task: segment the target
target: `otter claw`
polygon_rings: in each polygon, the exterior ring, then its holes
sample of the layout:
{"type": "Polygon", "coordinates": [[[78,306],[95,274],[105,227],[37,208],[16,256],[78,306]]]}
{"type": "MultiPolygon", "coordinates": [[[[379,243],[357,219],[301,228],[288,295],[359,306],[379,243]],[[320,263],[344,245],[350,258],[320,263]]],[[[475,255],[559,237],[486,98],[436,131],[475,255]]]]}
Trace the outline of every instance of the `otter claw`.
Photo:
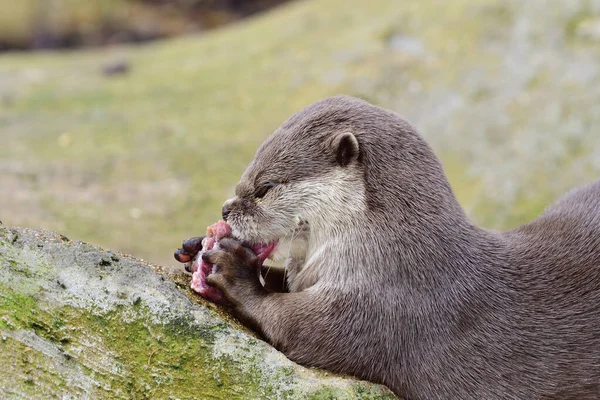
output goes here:
{"type": "Polygon", "coordinates": [[[179,262],[184,263],[188,263],[192,260],[192,255],[188,254],[184,249],[179,249],[174,253],[174,258],[179,262]]]}

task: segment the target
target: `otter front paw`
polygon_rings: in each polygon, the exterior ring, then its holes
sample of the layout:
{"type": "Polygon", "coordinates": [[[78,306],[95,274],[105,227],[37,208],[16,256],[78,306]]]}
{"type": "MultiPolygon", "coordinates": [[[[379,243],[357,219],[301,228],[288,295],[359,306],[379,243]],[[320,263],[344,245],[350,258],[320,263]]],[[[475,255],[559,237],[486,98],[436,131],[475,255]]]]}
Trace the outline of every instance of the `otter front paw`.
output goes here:
{"type": "Polygon", "coordinates": [[[206,262],[217,266],[216,271],[206,277],[206,283],[222,291],[229,304],[235,308],[241,305],[250,298],[262,295],[266,292],[259,279],[260,261],[254,252],[233,239],[227,238],[222,238],[219,243],[220,249],[207,251],[202,255],[202,259],[206,262]]]}
{"type": "Polygon", "coordinates": [[[202,248],[202,244],[205,237],[193,237],[183,241],[182,248],[179,249],[174,253],[174,257],[177,261],[185,264],[185,268],[188,272],[192,272],[190,268],[192,260],[194,259],[196,255],[202,248]]]}

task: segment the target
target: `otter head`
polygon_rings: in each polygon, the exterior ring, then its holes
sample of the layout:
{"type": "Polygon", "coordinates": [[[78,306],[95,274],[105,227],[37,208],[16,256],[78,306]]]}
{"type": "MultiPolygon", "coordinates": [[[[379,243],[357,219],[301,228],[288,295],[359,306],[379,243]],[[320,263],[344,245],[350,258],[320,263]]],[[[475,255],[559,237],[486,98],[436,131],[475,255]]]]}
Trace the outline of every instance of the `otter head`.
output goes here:
{"type": "Polygon", "coordinates": [[[234,197],[226,201],[223,207],[223,217],[231,226],[234,236],[255,243],[272,242],[293,234],[300,222],[310,225],[311,233],[315,230],[329,232],[333,229],[340,229],[365,208],[363,174],[361,162],[361,147],[340,104],[320,101],[294,115],[273,133],[260,147],[238,183],[234,197]]]}

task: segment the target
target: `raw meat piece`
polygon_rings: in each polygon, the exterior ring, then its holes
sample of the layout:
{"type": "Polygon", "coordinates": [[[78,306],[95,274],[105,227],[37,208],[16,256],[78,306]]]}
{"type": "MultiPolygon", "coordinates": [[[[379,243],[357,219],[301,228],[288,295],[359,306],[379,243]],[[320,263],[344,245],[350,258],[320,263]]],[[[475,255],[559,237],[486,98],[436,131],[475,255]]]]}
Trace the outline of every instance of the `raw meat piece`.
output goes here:
{"type": "MultiPolygon", "coordinates": [[[[202,256],[206,251],[214,249],[219,250],[219,242],[222,238],[231,237],[231,227],[224,221],[220,221],[207,228],[206,236],[202,242],[202,248],[195,257],[190,269],[193,273],[192,277],[191,288],[205,298],[210,301],[221,304],[225,304],[225,299],[223,293],[219,290],[206,284],[206,277],[210,274],[216,272],[217,266],[207,263],[202,260],[202,256]]],[[[260,268],[264,262],[273,252],[277,246],[276,242],[260,244],[250,246],[258,258],[257,263],[260,268]]]]}
{"type": "Polygon", "coordinates": [[[206,277],[215,270],[215,266],[203,261],[202,256],[206,251],[214,249],[219,249],[218,242],[221,238],[231,236],[231,229],[225,221],[220,221],[207,228],[206,235],[202,243],[202,249],[195,257],[190,269],[193,273],[192,277],[191,288],[205,298],[216,303],[224,303],[223,292],[206,284],[206,277]]]}

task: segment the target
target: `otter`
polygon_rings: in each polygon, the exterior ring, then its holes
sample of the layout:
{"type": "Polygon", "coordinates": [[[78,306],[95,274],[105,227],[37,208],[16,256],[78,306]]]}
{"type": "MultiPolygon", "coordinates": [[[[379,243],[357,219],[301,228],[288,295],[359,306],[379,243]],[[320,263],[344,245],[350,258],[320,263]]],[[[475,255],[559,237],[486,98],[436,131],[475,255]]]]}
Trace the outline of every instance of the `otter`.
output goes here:
{"type": "MultiPolygon", "coordinates": [[[[531,222],[503,233],[474,226],[459,205],[437,157],[416,130],[396,113],[344,95],[320,100],[290,117],[260,147],[222,211],[237,240],[223,238],[220,249],[204,253],[203,259],[220,267],[206,282],[224,292],[235,316],[296,363],[383,384],[404,399],[600,399],[600,181],[572,191],[531,222]],[[256,256],[244,243],[263,243],[294,237],[287,262],[286,291],[267,290],[256,273],[256,256]]],[[[197,238],[184,242],[182,253],[188,258],[200,250],[197,238]]]]}

